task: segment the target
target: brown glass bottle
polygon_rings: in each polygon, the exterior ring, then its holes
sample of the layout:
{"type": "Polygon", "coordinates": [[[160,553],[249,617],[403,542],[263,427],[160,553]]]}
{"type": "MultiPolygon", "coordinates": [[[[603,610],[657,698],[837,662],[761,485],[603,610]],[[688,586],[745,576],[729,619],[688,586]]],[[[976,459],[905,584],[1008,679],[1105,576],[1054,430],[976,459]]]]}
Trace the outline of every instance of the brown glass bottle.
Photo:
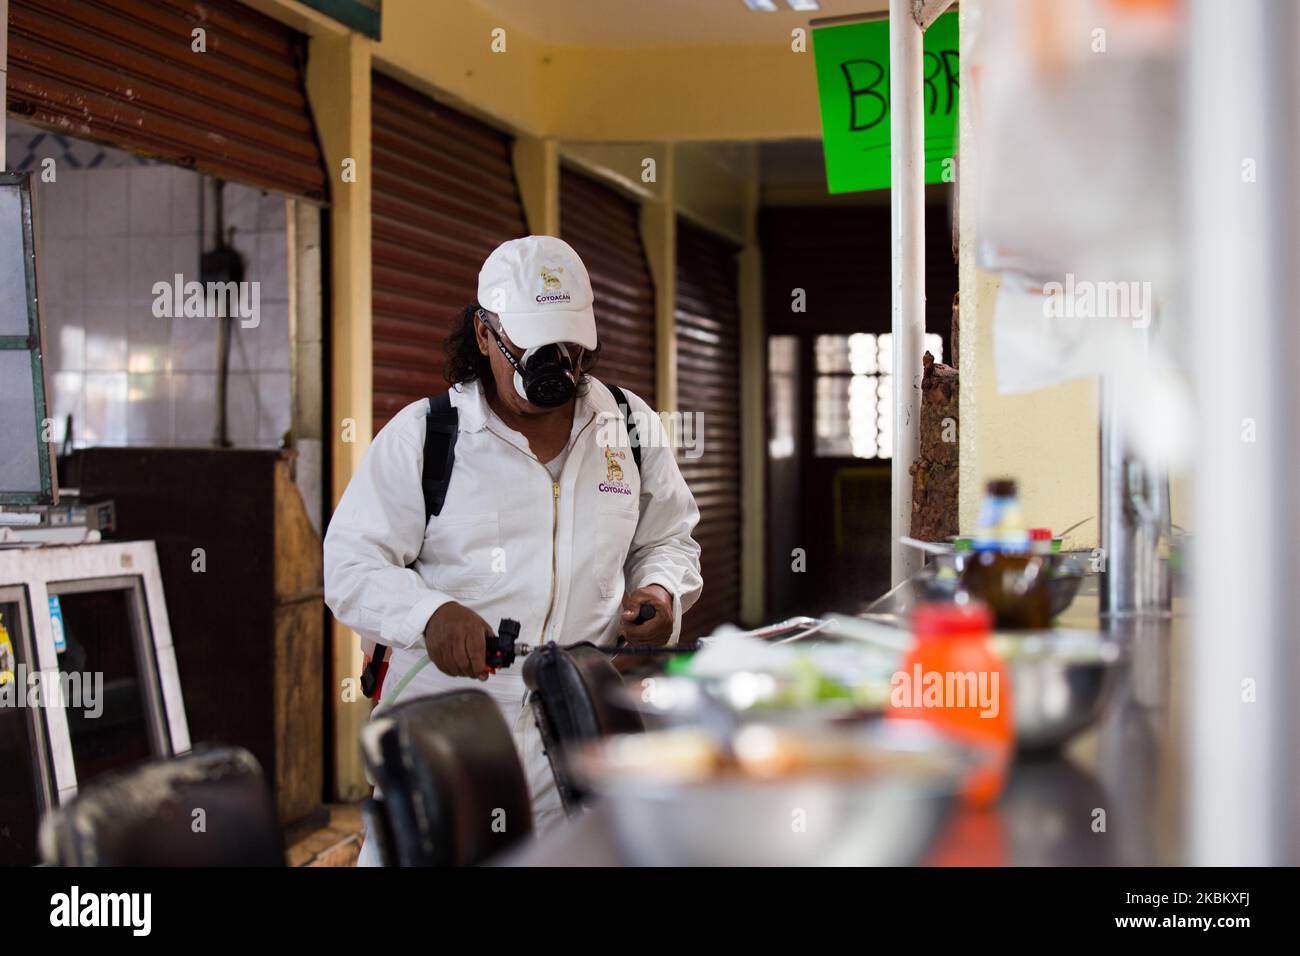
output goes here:
{"type": "Polygon", "coordinates": [[[993,612],[996,626],[1006,629],[1050,627],[1051,616],[1050,558],[1031,553],[1028,534],[1020,508],[1016,483],[1008,478],[988,481],[985,499],[980,513],[973,551],[966,559],[962,575],[962,587],[973,596],[985,602],[993,612]]]}
{"type": "Polygon", "coordinates": [[[962,575],[962,586],[972,596],[985,602],[993,613],[996,627],[1003,629],[1046,628],[1051,626],[1050,559],[1038,555],[984,550],[969,554],[962,575]]]}

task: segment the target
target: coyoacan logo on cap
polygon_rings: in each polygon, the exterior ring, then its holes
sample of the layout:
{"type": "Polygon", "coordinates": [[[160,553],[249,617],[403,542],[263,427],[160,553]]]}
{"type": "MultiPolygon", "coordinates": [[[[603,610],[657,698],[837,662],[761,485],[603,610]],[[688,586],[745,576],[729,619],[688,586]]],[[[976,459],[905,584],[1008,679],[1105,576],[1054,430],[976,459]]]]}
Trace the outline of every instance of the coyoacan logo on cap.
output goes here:
{"type": "Polygon", "coordinates": [[[564,271],[562,267],[549,268],[542,266],[541,273],[543,292],[535,297],[535,301],[540,304],[553,303],[568,303],[572,298],[562,287],[562,282],[559,274],[564,271]]]}

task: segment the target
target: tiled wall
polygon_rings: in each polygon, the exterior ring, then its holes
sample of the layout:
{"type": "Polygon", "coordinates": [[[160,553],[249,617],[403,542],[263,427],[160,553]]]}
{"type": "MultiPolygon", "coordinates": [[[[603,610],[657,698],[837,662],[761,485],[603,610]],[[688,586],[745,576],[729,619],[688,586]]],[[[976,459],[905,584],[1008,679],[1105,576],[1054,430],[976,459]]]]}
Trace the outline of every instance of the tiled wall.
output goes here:
{"type": "MultiPolygon", "coordinates": [[[[146,445],[197,446],[213,444],[216,424],[218,318],[155,318],[153,285],[181,273],[185,281],[198,280],[200,176],[195,173],[10,121],[5,132],[9,167],[32,171],[37,224],[38,280],[46,331],[47,366],[57,440],[63,442],[65,417],[72,413],[74,445],[146,445]],[[42,160],[54,158],[56,181],[42,182],[42,160]]],[[[228,394],[228,434],[237,447],[277,447],[290,422],[290,401],[286,202],[281,198],[233,183],[224,188],[225,224],[245,261],[245,280],[260,282],[260,322],[255,329],[233,323],[228,394]]],[[[212,180],[206,180],[207,210],[203,248],[211,247],[215,224],[212,180]]]]}

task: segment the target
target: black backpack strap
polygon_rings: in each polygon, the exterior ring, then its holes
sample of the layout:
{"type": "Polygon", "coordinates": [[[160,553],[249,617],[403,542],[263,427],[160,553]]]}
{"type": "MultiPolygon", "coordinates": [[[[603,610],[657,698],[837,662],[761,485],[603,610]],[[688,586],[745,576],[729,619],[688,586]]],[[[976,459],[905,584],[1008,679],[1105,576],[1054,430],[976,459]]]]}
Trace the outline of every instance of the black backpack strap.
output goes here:
{"type": "Polygon", "coordinates": [[[632,456],[639,472],[641,468],[641,445],[636,425],[631,417],[630,405],[625,394],[621,388],[612,384],[604,383],[606,387],[613,397],[626,424],[632,456]]]}
{"type": "MultiPolygon", "coordinates": [[[[425,506],[426,525],[430,518],[439,514],[442,510],[454,463],[454,449],[458,434],[458,411],[451,405],[449,392],[429,398],[430,408],[426,418],[426,430],[421,481],[425,506]]],[[[361,688],[365,697],[373,699],[381,688],[381,677],[389,649],[386,645],[378,645],[362,671],[361,688]]]]}
{"type": "Polygon", "coordinates": [[[377,645],[363,668],[360,680],[361,689],[364,696],[369,699],[374,699],[381,688],[384,664],[387,658],[388,647],[384,645],[377,645]]]}
{"type": "Polygon", "coordinates": [[[429,398],[430,408],[427,416],[422,477],[426,522],[442,510],[454,463],[454,451],[458,433],[458,411],[451,405],[449,392],[429,398]]]}

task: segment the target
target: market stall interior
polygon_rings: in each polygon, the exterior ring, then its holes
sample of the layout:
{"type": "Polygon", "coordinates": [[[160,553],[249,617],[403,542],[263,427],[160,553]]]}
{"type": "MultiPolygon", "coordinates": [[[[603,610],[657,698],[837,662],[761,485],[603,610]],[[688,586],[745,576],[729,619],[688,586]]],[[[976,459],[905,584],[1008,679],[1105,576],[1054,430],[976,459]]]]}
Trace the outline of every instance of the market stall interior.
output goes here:
{"type": "MultiPolygon", "coordinates": [[[[151,12],[132,0],[9,0],[0,239],[0,764],[0,864],[352,865],[361,849],[385,865],[1267,865],[1300,863],[1300,698],[1298,498],[1291,492],[1300,449],[1300,186],[1286,174],[1300,150],[1298,5],[1260,0],[827,0],[484,0],[339,2],[172,0],[151,12]],[[682,610],[669,646],[623,644],[618,633],[547,633],[551,605],[488,615],[525,510],[502,498],[491,514],[424,514],[483,535],[443,561],[483,573],[453,597],[490,618],[487,680],[428,695],[422,682],[446,671],[432,651],[406,672],[327,609],[326,536],[378,436],[442,393],[454,370],[457,311],[482,312],[479,268],[505,241],[559,236],[589,274],[600,346],[595,371],[626,418],[644,400],[697,512],[699,600],[641,604],[627,628],[682,610]],[[541,744],[531,755],[488,691],[509,672],[541,744]],[[165,793],[196,794],[236,839],[206,844],[165,793]],[[538,753],[558,796],[555,818],[534,818],[538,753]]],[[[643,521],[651,480],[638,450],[598,460],[603,487],[645,479],[633,514],[605,502],[582,519],[602,562],[630,566],[606,546],[610,521],[643,521]]],[[[423,444],[421,492],[473,479],[463,411],[443,445],[423,444]]],[[[557,578],[563,459],[546,492],[552,551],[525,560],[557,578]]],[[[417,569],[438,539],[421,537],[390,571],[434,594],[417,569]]],[[[377,627],[380,648],[411,621],[377,627]]]]}

